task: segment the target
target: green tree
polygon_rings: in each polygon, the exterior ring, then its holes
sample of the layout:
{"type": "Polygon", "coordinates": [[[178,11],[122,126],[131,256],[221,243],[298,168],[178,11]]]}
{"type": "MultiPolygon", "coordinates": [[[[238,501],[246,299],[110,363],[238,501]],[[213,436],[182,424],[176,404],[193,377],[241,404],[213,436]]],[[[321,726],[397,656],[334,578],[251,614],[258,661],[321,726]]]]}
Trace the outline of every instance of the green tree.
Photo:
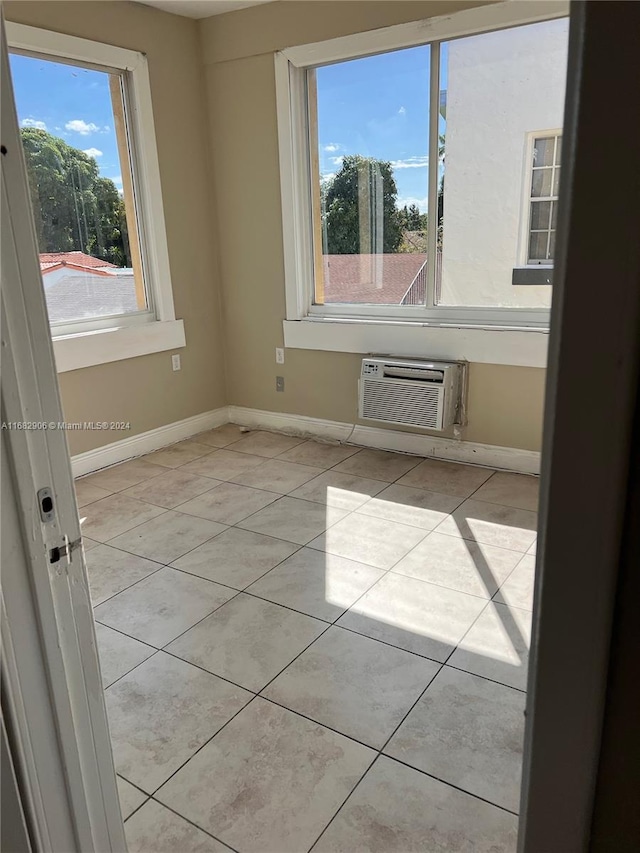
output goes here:
{"type": "Polygon", "coordinates": [[[23,128],[21,132],[40,252],[67,252],[77,250],[120,266],[130,266],[131,262],[123,200],[112,180],[100,176],[95,160],[46,131],[34,128],[23,128]]]}
{"type": "Polygon", "coordinates": [[[399,219],[401,226],[404,231],[426,231],[427,227],[427,214],[421,214],[419,209],[415,203],[408,206],[406,205],[398,211],[399,219]]]}
{"type": "Polygon", "coordinates": [[[325,240],[325,250],[328,254],[397,253],[402,237],[401,221],[396,207],[397,189],[390,162],[356,155],[344,156],[340,169],[334,177],[322,185],[321,194],[325,240]],[[382,211],[382,229],[378,220],[382,211]]]}

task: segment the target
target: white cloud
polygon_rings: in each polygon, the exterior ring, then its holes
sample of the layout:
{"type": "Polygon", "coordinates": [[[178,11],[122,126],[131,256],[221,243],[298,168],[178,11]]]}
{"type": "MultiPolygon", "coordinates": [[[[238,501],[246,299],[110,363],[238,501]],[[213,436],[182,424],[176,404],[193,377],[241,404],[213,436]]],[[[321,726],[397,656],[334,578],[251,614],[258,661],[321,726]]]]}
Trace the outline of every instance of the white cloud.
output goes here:
{"type": "Polygon", "coordinates": [[[110,180],[112,180],[117,186],[121,188],[123,184],[121,175],[111,176],[110,180]]]}
{"type": "Polygon", "coordinates": [[[32,118],[26,118],[21,121],[21,126],[25,128],[33,128],[42,130],[46,131],[47,127],[44,121],[37,120],[32,118]]]}
{"type": "Polygon", "coordinates": [[[331,162],[335,165],[341,165],[343,161],[344,157],[344,156],[340,155],[342,156],[333,157],[329,158],[331,162]]]}
{"type": "Polygon", "coordinates": [[[336,173],[334,172],[328,172],[326,173],[321,173],[320,177],[322,181],[326,181],[331,180],[336,177],[336,173]]]}
{"type": "Polygon", "coordinates": [[[94,147],[89,148],[83,151],[86,155],[93,158],[97,158],[102,156],[103,152],[98,149],[94,147]]]}
{"type": "Polygon", "coordinates": [[[401,106],[398,111],[398,114],[401,115],[405,115],[407,111],[405,107],[403,106],[401,106]]]}
{"type": "Polygon", "coordinates": [[[87,135],[99,131],[99,127],[93,123],[88,123],[81,119],[76,119],[68,121],[65,125],[65,128],[69,131],[77,132],[81,135],[87,135]]]}
{"type": "Polygon", "coordinates": [[[323,146],[323,150],[327,152],[335,152],[341,149],[343,147],[338,143],[330,143],[328,144],[323,146]]]}
{"type": "Polygon", "coordinates": [[[428,208],[428,201],[427,197],[421,198],[406,196],[398,197],[396,204],[397,208],[403,208],[404,206],[411,207],[411,205],[416,205],[419,209],[421,213],[426,213],[428,208]]]}
{"type": "Polygon", "coordinates": [[[391,166],[395,169],[420,168],[426,168],[428,165],[428,156],[416,156],[390,162],[391,166]]]}

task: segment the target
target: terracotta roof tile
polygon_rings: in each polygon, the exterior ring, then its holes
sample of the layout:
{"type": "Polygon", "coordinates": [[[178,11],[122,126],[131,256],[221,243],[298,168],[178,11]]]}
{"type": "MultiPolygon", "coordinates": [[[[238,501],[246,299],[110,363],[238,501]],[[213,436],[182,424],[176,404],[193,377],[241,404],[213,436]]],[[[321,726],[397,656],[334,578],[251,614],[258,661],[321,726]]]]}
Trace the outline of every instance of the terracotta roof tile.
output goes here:
{"type": "Polygon", "coordinates": [[[422,253],[366,254],[358,255],[336,254],[323,256],[324,280],[324,303],[401,304],[409,289],[419,277],[423,277],[427,255],[422,253]]]}
{"type": "Polygon", "coordinates": [[[113,264],[79,251],[71,251],[73,252],[49,253],[40,253],[39,257],[41,269],[42,270],[53,264],[75,264],[87,268],[98,268],[107,267],[118,268],[113,264]]]}

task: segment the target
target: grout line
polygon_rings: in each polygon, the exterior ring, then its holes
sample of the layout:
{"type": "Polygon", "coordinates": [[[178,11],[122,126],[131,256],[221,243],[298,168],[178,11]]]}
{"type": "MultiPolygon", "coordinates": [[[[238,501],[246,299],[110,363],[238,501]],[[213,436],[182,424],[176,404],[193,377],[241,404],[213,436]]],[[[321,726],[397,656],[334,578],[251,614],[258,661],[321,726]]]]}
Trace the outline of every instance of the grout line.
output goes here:
{"type": "MultiPolygon", "coordinates": [[[[112,687],[125,677],[131,673],[140,666],[145,663],[157,654],[161,650],[155,649],[153,653],[146,658],[131,669],[119,676],[115,681],[108,685],[104,690],[105,694],[112,687]]],[[[127,636],[129,635],[124,635],[127,636]]],[[[126,777],[121,777],[124,778],[126,777]]],[[[130,780],[125,780],[128,781],[130,780]]],[[[145,793],[147,792],[142,792],[145,793]]]]}
{"type": "MultiPolygon", "coordinates": [[[[477,598],[484,601],[493,601],[493,596],[488,597],[457,588],[457,587],[446,586],[445,584],[405,574],[396,570],[399,563],[395,563],[393,568],[388,571],[393,575],[402,578],[428,584],[435,587],[468,596],[473,598],[477,598]]],[[[493,595],[496,595],[499,591],[501,587],[498,587],[493,595]]]]}
{"type": "Polygon", "coordinates": [[[328,730],[361,746],[379,755],[382,750],[366,742],[333,726],[309,716],[298,709],[292,708],[273,698],[259,693],[258,698],[268,702],[305,720],[328,730]]]}
{"type": "MultiPolygon", "coordinates": [[[[155,657],[160,650],[154,648],[150,655],[148,655],[145,659],[140,661],[125,672],[120,675],[113,681],[104,688],[103,689],[106,694],[107,690],[127,675],[152,658],[155,657]]],[[[104,625],[102,626],[108,628],[110,625],[104,625]]],[[[100,653],[98,651],[98,657],[100,657],[100,653]]],[[[123,635],[128,637],[128,634],[123,635]]],[[[122,633],[119,630],[118,633],[122,633]]],[[[153,646],[149,647],[153,649],[153,646]]],[[[100,624],[103,625],[102,621],[100,624]]]]}
{"type": "MultiPolygon", "coordinates": [[[[130,589],[142,581],[154,575],[162,569],[168,567],[161,563],[157,568],[153,570],[148,574],[129,584],[98,603],[92,605],[93,609],[97,608],[111,600],[121,593],[130,589]]],[[[134,555],[129,552],[121,552],[133,556],[137,556],[139,555],[134,555]]],[[[114,549],[118,551],[122,549],[114,549]]]]}
{"type": "MultiPolygon", "coordinates": [[[[109,544],[109,542],[121,535],[128,533],[147,523],[160,517],[169,511],[148,503],[136,500],[138,499],[129,498],[129,500],[137,501],[144,508],[151,508],[163,510],[151,518],[149,518],[135,524],[131,527],[116,534],[105,541],[97,539],[94,535],[87,534],[83,531],[81,525],[81,535],[99,543],[97,544],[104,545],[109,544]]],[[[86,506],[95,506],[97,502],[86,506]]],[[[115,494],[110,497],[116,497],[115,494]]],[[[82,508],[86,509],[87,507],[82,508]]]]}
{"type": "MultiPolygon", "coordinates": [[[[151,562],[159,563],[159,568],[176,568],[171,563],[176,561],[182,557],[191,553],[203,545],[207,544],[230,528],[229,526],[225,526],[224,529],[215,534],[203,542],[186,551],[179,556],[174,558],[174,560],[167,563],[158,561],[147,557],[145,557],[132,551],[128,551],[121,547],[110,544],[116,537],[106,543],[100,543],[106,545],[125,554],[141,559],[149,560],[151,562]]],[[[142,578],[120,591],[122,592],[139,583],[146,578],[142,578]]],[[[157,572],[160,569],[152,571],[145,577],[149,577],[157,572]]],[[[116,593],[109,598],[112,598],[121,593],[116,593]]],[[[189,516],[183,513],[184,516],[194,518],[194,516],[189,516]]],[[[204,580],[210,580],[206,578],[200,578],[204,580]]],[[[207,519],[199,519],[203,521],[207,519]]],[[[219,522],[211,522],[215,524],[219,522]]]]}
{"type": "Polygon", "coordinates": [[[378,761],[380,757],[380,753],[377,753],[370,765],[366,769],[360,778],[352,789],[347,795],[328,822],[317,837],[307,852],[311,853],[322,837],[350,798],[378,761]]]}
{"type": "Polygon", "coordinates": [[[324,623],[326,626],[322,632],[309,643],[288,663],[262,687],[258,694],[260,698],[266,699],[263,693],[281,674],[299,658],[318,640],[332,627],[332,623],[324,623]]]}
{"type": "Polygon", "coordinates": [[[519,818],[518,813],[490,801],[478,795],[457,786],[441,778],[422,770],[384,753],[379,751],[370,766],[369,766],[326,825],[309,849],[308,853],[311,853],[329,827],[340,813],[348,801],[365,778],[372,772],[375,765],[382,758],[395,762],[413,771],[436,781],[465,795],[481,801],[494,808],[495,808],[519,818]]]}
{"type": "Polygon", "coordinates": [[[231,596],[231,597],[215,607],[211,611],[191,625],[160,647],[160,651],[164,651],[167,647],[180,638],[193,628],[194,628],[222,607],[237,598],[242,593],[239,591],[235,591],[235,594],[231,596]]]}
{"type": "MultiPolygon", "coordinates": [[[[258,697],[254,695],[237,711],[210,737],[165,780],[149,796],[155,799],[158,792],[178,773],[202,750],[234,719],[258,697]]],[[[157,800],[163,805],[165,805],[161,800],[157,800]]]]}
{"type": "MultiPolygon", "coordinates": [[[[123,825],[146,804],[151,798],[144,792],[140,792],[144,794],[145,798],[142,803],[141,803],[125,818],[123,818],[123,825]]],[[[120,804],[121,816],[122,814],[122,804],[120,804]]],[[[131,784],[129,780],[123,780],[131,784]]]]}
{"type": "Polygon", "coordinates": [[[394,729],[379,751],[382,754],[389,744],[389,743],[420,701],[444,667],[446,665],[442,662],[423,690],[394,729]]]}
{"type": "Polygon", "coordinates": [[[208,675],[223,681],[243,691],[251,694],[251,698],[255,698],[259,693],[248,687],[240,684],[224,676],[207,669],[203,666],[192,661],[184,658],[165,648],[165,649],[158,650],[174,659],[198,669],[208,675]]]}
{"type": "Polygon", "coordinates": [[[150,648],[154,650],[154,652],[161,651],[159,647],[154,646],[148,642],[140,640],[138,638],[131,635],[117,628],[114,628],[106,623],[95,617],[95,612],[94,615],[94,620],[96,623],[108,628],[119,634],[137,642],[150,648]]]}
{"type": "Polygon", "coordinates": [[[380,756],[395,762],[443,784],[473,798],[481,801],[490,806],[519,818],[519,813],[493,802],[479,795],[458,786],[446,780],[418,768],[392,756],[380,752],[380,756]]]}
{"type": "MultiPolygon", "coordinates": [[[[148,796],[148,800],[144,802],[148,802],[150,800],[165,808],[195,828],[211,838],[215,840],[233,853],[239,853],[236,849],[231,847],[220,839],[177,811],[173,808],[158,800],[153,796],[148,796]]],[[[181,851],[176,851],[176,853],[181,853],[181,851]]]]}
{"type": "Polygon", "coordinates": [[[452,664],[448,662],[442,665],[448,668],[489,682],[496,685],[501,686],[520,693],[526,696],[528,692],[523,688],[519,688],[505,682],[483,675],[477,673],[452,664]]]}

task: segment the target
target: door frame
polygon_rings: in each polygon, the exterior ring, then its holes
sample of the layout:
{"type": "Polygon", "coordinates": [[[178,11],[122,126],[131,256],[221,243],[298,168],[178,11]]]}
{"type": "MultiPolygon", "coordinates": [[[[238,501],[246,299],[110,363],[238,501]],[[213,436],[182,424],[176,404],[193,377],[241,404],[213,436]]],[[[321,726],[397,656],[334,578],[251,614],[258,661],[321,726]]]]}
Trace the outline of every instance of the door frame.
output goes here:
{"type": "Polygon", "coordinates": [[[28,183],[12,90],[3,20],[1,43],[1,95],[0,100],[2,239],[0,278],[2,290],[2,422],[26,424],[36,428],[2,429],[3,494],[2,675],[2,711],[11,735],[12,756],[17,770],[26,816],[36,849],[74,851],[126,851],[83,549],[69,546],[82,540],[65,431],[49,427],[63,422],[52,344],[38,261],[38,248],[28,192],[28,183]],[[55,517],[45,522],[41,517],[38,491],[47,486],[52,492],[55,517]],[[71,553],[54,558],[67,547],[71,553]]]}
{"type": "MultiPolygon", "coordinates": [[[[640,87],[640,65],[634,37],[640,25],[640,4],[579,1],[572,4],[568,90],[564,129],[563,177],[554,282],[541,489],[541,508],[519,841],[520,853],[571,853],[588,849],[606,695],[611,632],[624,526],[633,415],[639,371],[640,287],[640,171],[637,167],[640,132],[632,105],[640,87]],[[606,251],[594,252],[584,240],[597,226],[606,231],[606,251]],[[607,176],[593,193],[593,180],[605,163],[607,176]],[[615,118],[615,133],[603,118],[605,110],[615,118]]],[[[12,531],[26,558],[13,551],[13,562],[22,579],[22,601],[11,584],[3,583],[3,709],[10,709],[13,743],[18,743],[24,798],[42,850],[125,850],[84,559],[80,548],[53,568],[47,558],[50,550],[80,536],[65,434],[57,430],[5,431],[1,435],[17,512],[12,531]],[[47,484],[54,490],[58,520],[45,525],[39,519],[36,492],[47,484]],[[64,785],[44,784],[44,745],[49,749],[64,785]],[[37,685],[48,705],[23,701],[37,685]],[[40,626],[29,632],[28,605],[40,626]],[[53,722],[52,734],[41,723],[45,716],[53,722]]],[[[6,47],[3,36],[2,73],[2,195],[3,420],[62,421],[62,416],[16,116],[9,84],[6,47]]]]}
{"type": "Polygon", "coordinates": [[[640,127],[631,105],[640,100],[640,56],[636,45],[640,22],[640,3],[590,2],[572,2],[568,78],[563,139],[562,176],[551,322],[541,480],[541,498],[532,646],[529,676],[519,843],[519,853],[571,853],[590,849],[595,788],[599,766],[616,590],[627,560],[622,543],[628,520],[633,425],[640,370],[640,127]]]}

